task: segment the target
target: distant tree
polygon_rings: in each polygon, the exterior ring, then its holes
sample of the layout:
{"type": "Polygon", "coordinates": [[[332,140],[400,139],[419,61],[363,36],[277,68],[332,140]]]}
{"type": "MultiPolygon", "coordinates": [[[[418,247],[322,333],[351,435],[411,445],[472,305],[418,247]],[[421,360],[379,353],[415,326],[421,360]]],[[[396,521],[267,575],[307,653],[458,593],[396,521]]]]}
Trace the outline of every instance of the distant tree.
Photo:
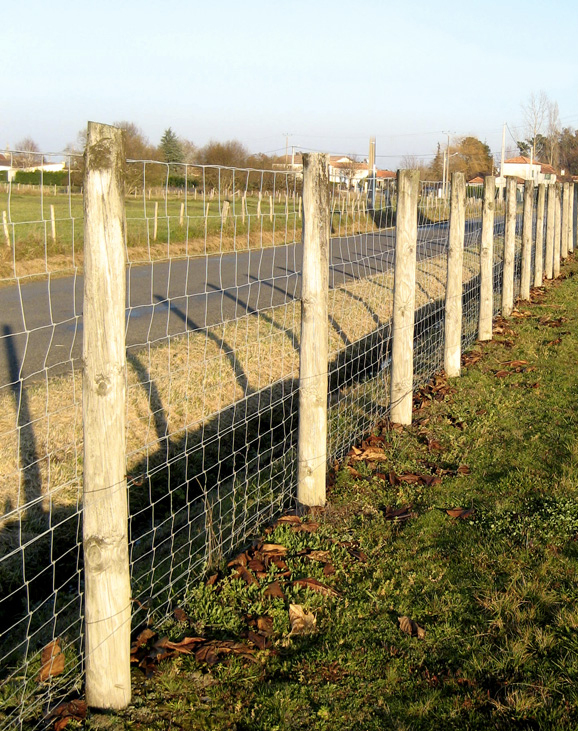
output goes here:
{"type": "Polygon", "coordinates": [[[475,137],[471,136],[466,136],[459,140],[454,150],[457,154],[452,157],[451,170],[463,172],[467,180],[480,175],[492,174],[493,170],[493,158],[489,146],[475,137]]]}
{"type": "Polygon", "coordinates": [[[181,139],[179,140],[183,154],[183,158],[182,162],[189,164],[193,164],[198,162],[199,153],[198,149],[193,142],[187,139],[181,139]]]}
{"type": "Polygon", "coordinates": [[[165,162],[172,163],[180,163],[184,161],[184,155],[183,148],[179,139],[169,126],[164,133],[160,141],[159,150],[165,162]]]}
{"type": "MultiPolygon", "coordinates": [[[[555,103],[550,101],[546,93],[543,90],[538,93],[531,93],[526,103],[521,105],[525,123],[526,141],[530,146],[530,150],[532,159],[540,159],[544,154],[543,143],[546,139],[543,134],[550,115],[553,111],[553,106],[555,103]]],[[[556,107],[556,117],[557,115],[557,104],[556,107]]]]}
{"type": "Polygon", "coordinates": [[[26,137],[16,143],[15,152],[13,156],[13,167],[26,168],[42,165],[44,159],[40,152],[38,144],[30,137],[26,137]]]}
{"type": "Polygon", "coordinates": [[[250,156],[248,151],[240,141],[236,140],[230,140],[223,142],[219,142],[212,140],[200,150],[200,155],[202,162],[208,165],[213,165],[233,167],[245,167],[250,156]]]}
{"type": "Polygon", "coordinates": [[[166,179],[166,167],[159,165],[143,164],[147,161],[156,161],[160,159],[160,154],[156,147],[152,145],[141,129],[132,122],[124,121],[118,121],[113,124],[124,131],[125,149],[126,158],[135,162],[127,162],[126,171],[126,189],[128,193],[147,187],[162,185],[166,179]]]}
{"type": "Polygon", "coordinates": [[[420,180],[431,180],[431,166],[424,164],[423,159],[414,155],[404,155],[400,161],[400,169],[405,169],[420,170],[420,180]]]}

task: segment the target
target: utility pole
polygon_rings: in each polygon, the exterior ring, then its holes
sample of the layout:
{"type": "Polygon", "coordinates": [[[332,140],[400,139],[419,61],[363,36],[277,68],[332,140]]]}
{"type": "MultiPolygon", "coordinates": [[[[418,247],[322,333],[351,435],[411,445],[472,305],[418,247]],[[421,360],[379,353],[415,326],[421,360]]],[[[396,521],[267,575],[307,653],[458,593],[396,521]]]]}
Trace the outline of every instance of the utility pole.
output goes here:
{"type": "Polygon", "coordinates": [[[443,184],[443,197],[446,198],[448,193],[449,184],[450,176],[450,135],[455,133],[450,131],[442,131],[442,133],[447,135],[447,164],[444,177],[443,184]]]}

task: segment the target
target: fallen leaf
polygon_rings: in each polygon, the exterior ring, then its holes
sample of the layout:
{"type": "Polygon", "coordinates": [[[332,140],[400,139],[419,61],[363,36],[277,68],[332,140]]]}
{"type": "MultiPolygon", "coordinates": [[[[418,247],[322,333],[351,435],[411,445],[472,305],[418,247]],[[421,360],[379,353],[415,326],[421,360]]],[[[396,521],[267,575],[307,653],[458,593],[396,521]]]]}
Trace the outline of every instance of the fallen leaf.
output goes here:
{"type": "Polygon", "coordinates": [[[443,509],[449,516],[455,519],[466,519],[474,516],[475,511],[474,508],[467,508],[457,507],[455,508],[447,508],[443,509]]]}
{"type": "Polygon", "coordinates": [[[331,563],[327,563],[323,568],[323,574],[326,576],[330,576],[335,574],[336,570],[333,564],[331,563]]]}
{"type": "Polygon", "coordinates": [[[495,377],[498,378],[504,378],[510,375],[510,372],[506,370],[500,370],[495,373],[495,377]]]}
{"type": "Polygon", "coordinates": [[[252,573],[245,568],[241,566],[237,571],[232,577],[234,579],[240,578],[248,584],[258,584],[257,580],[252,573]]]}
{"type": "Polygon", "coordinates": [[[178,622],[188,622],[188,616],[184,610],[180,608],[176,608],[173,613],[173,614],[175,618],[178,622]]]}
{"type": "Polygon", "coordinates": [[[249,630],[247,637],[249,641],[255,645],[259,650],[264,650],[271,646],[271,641],[265,636],[259,633],[254,632],[249,630]]]}
{"type": "Polygon", "coordinates": [[[278,524],[287,523],[293,524],[300,523],[301,523],[299,516],[295,515],[287,515],[280,517],[277,522],[278,524]]]}
{"type": "Polygon", "coordinates": [[[314,614],[305,612],[302,605],[291,604],[289,607],[289,616],[291,627],[291,634],[309,634],[315,632],[316,628],[316,618],[314,614]]]}
{"type": "Polygon", "coordinates": [[[266,635],[272,634],[273,630],[273,619],[268,616],[262,616],[257,618],[257,627],[260,632],[266,635]]]}
{"type": "Polygon", "coordinates": [[[276,554],[283,555],[287,553],[287,548],[280,544],[263,544],[260,549],[261,552],[266,553],[272,553],[276,554]]]}
{"type": "Polygon", "coordinates": [[[366,554],[362,551],[360,549],[354,548],[348,548],[347,550],[350,555],[358,560],[362,562],[367,562],[368,558],[366,554]]]}
{"type": "Polygon", "coordinates": [[[206,582],[206,586],[212,586],[217,582],[219,575],[218,573],[212,575],[208,578],[206,582]]]}
{"type": "Polygon", "coordinates": [[[195,658],[197,662],[201,663],[205,663],[211,666],[217,664],[219,659],[218,655],[215,649],[212,645],[207,643],[198,649],[195,653],[195,658]]]}
{"type": "Polygon", "coordinates": [[[331,557],[330,551],[324,550],[314,550],[306,554],[306,558],[317,562],[321,562],[325,563],[329,561],[331,557]]]}
{"type": "Polygon", "coordinates": [[[299,587],[306,588],[326,596],[338,597],[341,595],[336,590],[324,584],[313,578],[307,578],[303,579],[298,579],[293,581],[293,585],[299,587]]]}
{"type": "Polygon", "coordinates": [[[471,471],[470,467],[466,465],[460,465],[457,470],[457,473],[462,474],[468,475],[472,472],[471,471]]]}
{"type": "Polygon", "coordinates": [[[267,596],[275,598],[279,598],[285,600],[285,596],[278,581],[275,581],[270,584],[267,587],[264,591],[264,596],[267,596]]]}
{"type": "Polygon", "coordinates": [[[44,682],[50,677],[58,675],[64,671],[65,665],[65,657],[60,646],[60,639],[57,638],[43,648],[41,656],[41,669],[38,676],[38,682],[44,682]]]}
{"type": "Polygon", "coordinates": [[[424,639],[426,632],[423,628],[418,625],[414,620],[407,616],[398,617],[398,619],[401,631],[412,636],[414,636],[420,639],[424,639]]]}
{"type": "Polygon", "coordinates": [[[514,368],[520,367],[526,365],[528,365],[528,361],[524,360],[511,360],[513,361],[508,361],[502,362],[502,365],[514,368]]]}
{"type": "Polygon", "coordinates": [[[59,731],[64,728],[72,720],[81,722],[86,718],[87,710],[87,703],[82,700],[72,700],[58,705],[48,716],[48,719],[55,718],[54,727],[55,731],[59,731]]]}
{"type": "Polygon", "coordinates": [[[398,508],[394,508],[390,506],[386,506],[381,508],[385,515],[385,518],[389,520],[394,520],[395,519],[400,521],[407,520],[417,515],[412,511],[412,505],[408,505],[398,508]]]}
{"type": "Polygon", "coordinates": [[[261,572],[265,571],[265,566],[263,562],[255,558],[250,560],[248,564],[248,568],[256,572],[261,572]]]}
{"type": "Polygon", "coordinates": [[[206,641],[206,638],[196,637],[186,637],[179,642],[173,642],[164,637],[154,645],[158,648],[162,648],[173,651],[177,653],[187,654],[191,654],[194,646],[206,641]]]}
{"type": "Polygon", "coordinates": [[[246,552],[240,554],[228,562],[227,566],[231,568],[237,566],[245,567],[247,564],[249,559],[246,552]]]}

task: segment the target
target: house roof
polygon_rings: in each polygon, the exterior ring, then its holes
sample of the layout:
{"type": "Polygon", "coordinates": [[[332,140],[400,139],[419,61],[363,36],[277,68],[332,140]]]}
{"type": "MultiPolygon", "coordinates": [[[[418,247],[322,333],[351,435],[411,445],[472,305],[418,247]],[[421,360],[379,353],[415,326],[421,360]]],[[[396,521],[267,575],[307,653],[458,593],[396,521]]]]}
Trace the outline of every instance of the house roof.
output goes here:
{"type": "Polygon", "coordinates": [[[392,171],[388,170],[377,170],[376,172],[376,176],[377,178],[386,179],[391,179],[396,178],[396,173],[392,171]]]}
{"type": "Polygon", "coordinates": [[[525,156],[519,156],[505,160],[504,159],[504,164],[510,163],[515,164],[534,164],[538,165],[542,164],[538,161],[525,156]]]}
{"type": "Polygon", "coordinates": [[[546,174],[557,174],[557,171],[550,165],[542,162],[541,167],[541,173],[546,174]]]}
{"type": "Polygon", "coordinates": [[[483,177],[478,175],[468,181],[468,184],[482,184],[484,183],[484,179],[483,177]]]}
{"type": "Polygon", "coordinates": [[[12,166],[10,161],[5,155],[1,154],[0,155],[0,166],[4,167],[8,167],[12,166]]]}

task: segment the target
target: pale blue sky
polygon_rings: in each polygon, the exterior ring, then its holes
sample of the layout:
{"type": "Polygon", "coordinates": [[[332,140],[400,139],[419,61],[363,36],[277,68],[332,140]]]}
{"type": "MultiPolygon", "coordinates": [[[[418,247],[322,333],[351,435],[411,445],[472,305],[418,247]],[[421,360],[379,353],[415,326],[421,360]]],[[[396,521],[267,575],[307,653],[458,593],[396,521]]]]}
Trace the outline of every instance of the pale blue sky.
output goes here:
{"type": "Polygon", "coordinates": [[[514,131],[523,124],[521,106],[532,92],[543,90],[559,104],[562,125],[578,127],[578,3],[574,0],[491,0],[481,3],[459,1],[297,0],[283,4],[265,0],[213,1],[101,0],[97,3],[22,0],[2,6],[3,43],[0,76],[3,99],[0,114],[0,147],[13,146],[26,135],[35,139],[43,151],[61,151],[89,121],[132,120],[155,145],[167,127],[201,146],[210,139],[240,139],[251,151],[284,152],[286,132],[292,145],[331,152],[367,155],[369,135],[377,136],[378,166],[395,168],[402,154],[431,155],[447,129],[457,136],[473,133],[499,152],[503,121],[514,131]]]}

